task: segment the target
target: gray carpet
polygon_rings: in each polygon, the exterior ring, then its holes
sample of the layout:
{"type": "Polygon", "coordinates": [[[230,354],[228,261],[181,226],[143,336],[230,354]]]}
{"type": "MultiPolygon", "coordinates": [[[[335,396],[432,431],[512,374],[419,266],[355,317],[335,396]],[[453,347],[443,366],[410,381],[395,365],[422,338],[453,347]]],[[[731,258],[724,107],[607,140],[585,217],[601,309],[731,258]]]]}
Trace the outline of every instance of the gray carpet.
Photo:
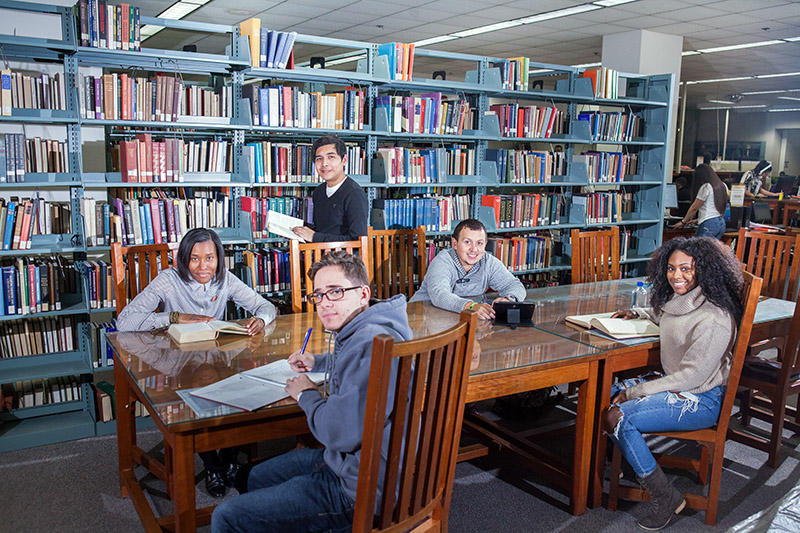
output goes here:
{"type": "MultiPolygon", "coordinates": [[[[0,473],[2,500],[0,504],[0,532],[140,531],[141,527],[131,501],[120,499],[117,473],[115,436],[88,439],[0,454],[0,473]]],[[[611,532],[640,531],[634,522],[646,511],[647,504],[621,502],[619,511],[611,512],[603,508],[591,509],[576,518],[566,511],[567,498],[505,456],[497,455],[458,465],[450,516],[450,532],[525,532],[530,531],[611,532]]],[[[726,460],[723,474],[717,527],[704,526],[704,513],[686,509],[675,521],[668,531],[722,531],[772,504],[800,482],[800,437],[787,433],[781,466],[775,471],[764,465],[767,455],[729,441],[726,447],[726,460]]],[[[149,497],[160,514],[171,513],[171,503],[163,497],[163,484],[151,477],[146,480],[151,493],[149,497]]],[[[139,433],[139,441],[145,448],[158,450],[159,434],[151,429],[139,433]]],[[[668,471],[681,490],[698,492],[700,488],[690,477],[668,471]]],[[[261,454],[277,454],[293,446],[292,439],[262,445],[261,454]]],[[[199,484],[197,494],[199,506],[214,503],[199,484]]],[[[203,468],[198,460],[195,467],[198,474],[203,468]]],[[[569,450],[569,445],[559,447],[569,450]]]]}

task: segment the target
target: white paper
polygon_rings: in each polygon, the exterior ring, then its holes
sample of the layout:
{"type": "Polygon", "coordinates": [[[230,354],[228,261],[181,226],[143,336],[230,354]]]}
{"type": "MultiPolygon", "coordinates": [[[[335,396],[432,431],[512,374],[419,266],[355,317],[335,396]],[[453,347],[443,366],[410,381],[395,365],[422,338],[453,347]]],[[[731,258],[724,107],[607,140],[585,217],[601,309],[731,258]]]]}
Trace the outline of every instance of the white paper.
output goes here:
{"type": "Polygon", "coordinates": [[[285,386],[287,380],[303,375],[307,376],[310,380],[316,384],[320,383],[324,380],[325,372],[309,372],[299,373],[293,370],[287,359],[283,359],[243,372],[243,374],[260,379],[285,386]]]}
{"type": "Polygon", "coordinates": [[[292,228],[305,225],[304,220],[277,212],[270,209],[267,213],[267,220],[266,227],[268,231],[286,238],[298,240],[302,242],[307,242],[292,231],[292,228]]]}
{"type": "Polygon", "coordinates": [[[241,374],[237,374],[230,377],[192,392],[191,395],[249,411],[255,410],[285,398],[289,396],[282,385],[248,377],[241,374]]]}
{"type": "Polygon", "coordinates": [[[732,207],[741,207],[744,205],[745,193],[745,185],[739,184],[734,184],[731,188],[730,203],[732,207]]]}

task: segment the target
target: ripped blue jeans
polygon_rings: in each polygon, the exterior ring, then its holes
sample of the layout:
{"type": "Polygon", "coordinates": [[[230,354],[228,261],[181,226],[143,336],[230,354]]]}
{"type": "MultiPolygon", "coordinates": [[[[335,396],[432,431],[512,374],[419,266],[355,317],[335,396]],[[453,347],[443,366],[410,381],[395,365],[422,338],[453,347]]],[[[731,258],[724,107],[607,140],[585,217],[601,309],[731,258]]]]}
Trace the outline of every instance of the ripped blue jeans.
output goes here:
{"type": "MultiPolygon", "coordinates": [[[[662,392],[618,404],[622,414],[613,434],[608,435],[640,478],[647,476],[656,469],[657,464],[642,435],[653,432],[695,430],[710,427],[717,423],[725,387],[718,386],[701,394],[662,392]]],[[[612,387],[612,400],[620,391],[643,381],[643,376],[620,381],[612,387]]]]}

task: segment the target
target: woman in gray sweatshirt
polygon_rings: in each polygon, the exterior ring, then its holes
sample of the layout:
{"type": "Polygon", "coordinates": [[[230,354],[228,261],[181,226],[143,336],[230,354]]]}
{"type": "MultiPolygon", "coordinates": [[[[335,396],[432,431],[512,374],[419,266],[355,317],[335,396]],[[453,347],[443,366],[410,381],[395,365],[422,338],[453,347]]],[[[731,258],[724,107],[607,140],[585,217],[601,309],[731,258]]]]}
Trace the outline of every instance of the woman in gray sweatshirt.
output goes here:
{"type": "Polygon", "coordinates": [[[656,251],[648,267],[648,279],[652,282],[651,299],[653,307],[619,312],[615,316],[631,318],[643,315],[660,325],[660,345],[663,374],[649,375],[622,381],[612,388],[612,405],[605,414],[606,431],[636,472],[641,484],[650,493],[652,504],[651,513],[637,522],[642,529],[657,530],[667,526],[672,516],[683,509],[686,501],[667,479],[648,448],[642,434],[651,432],[696,430],[712,426],[717,423],[731,364],[731,352],[736,330],[743,312],[741,297],[743,278],[740,266],[731,250],[712,237],[678,238],[669,241],[656,251]]]}

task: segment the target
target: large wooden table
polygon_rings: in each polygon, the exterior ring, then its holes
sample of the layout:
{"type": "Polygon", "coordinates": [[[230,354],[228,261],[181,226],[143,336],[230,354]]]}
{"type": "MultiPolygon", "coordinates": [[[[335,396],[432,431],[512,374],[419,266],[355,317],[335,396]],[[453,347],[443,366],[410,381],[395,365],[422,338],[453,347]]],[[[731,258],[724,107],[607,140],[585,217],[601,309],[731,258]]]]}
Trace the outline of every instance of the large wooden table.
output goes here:
{"type": "MultiPolygon", "coordinates": [[[[115,378],[119,469],[122,494],[131,498],[146,530],[195,531],[197,524],[208,524],[213,507],[195,510],[194,453],[309,432],[303,413],[291,399],[251,412],[235,412],[225,407],[196,413],[180,396],[185,390],[214,382],[237,372],[284,358],[301,347],[306,329],[314,327],[308,349],[317,354],[326,350],[328,338],[314,313],[283,315],[267,328],[266,336],[255,338],[228,336],[221,341],[193,344],[190,350],[176,346],[164,332],[111,334],[107,337],[115,353],[115,378]],[[164,438],[165,461],[159,462],[136,445],[134,401],[139,401],[150,414],[164,438]],[[174,515],[157,518],[147,501],[133,467],[142,465],[165,482],[174,503],[174,515]]],[[[592,335],[564,323],[564,316],[627,308],[634,280],[564,286],[529,291],[528,298],[537,302],[534,318],[537,327],[515,329],[483,323],[477,332],[481,355],[470,375],[466,401],[471,402],[564,383],[579,384],[574,448],[571,461],[549,456],[542,462],[543,450],[476,415],[465,416],[465,427],[517,455],[524,464],[549,477],[569,495],[572,514],[585,512],[589,489],[593,487],[590,503],[597,504],[602,462],[592,459],[606,443],[597,430],[600,410],[607,405],[613,372],[657,361],[657,339],[627,345],[592,335]]],[[[444,330],[457,322],[459,316],[421,303],[408,304],[408,316],[416,338],[444,330]]],[[[762,335],[778,332],[778,319],[791,315],[789,307],[777,305],[766,320],[762,315],[762,335]]],[[[463,450],[462,459],[483,455],[487,448],[475,446],[463,450]]]]}

